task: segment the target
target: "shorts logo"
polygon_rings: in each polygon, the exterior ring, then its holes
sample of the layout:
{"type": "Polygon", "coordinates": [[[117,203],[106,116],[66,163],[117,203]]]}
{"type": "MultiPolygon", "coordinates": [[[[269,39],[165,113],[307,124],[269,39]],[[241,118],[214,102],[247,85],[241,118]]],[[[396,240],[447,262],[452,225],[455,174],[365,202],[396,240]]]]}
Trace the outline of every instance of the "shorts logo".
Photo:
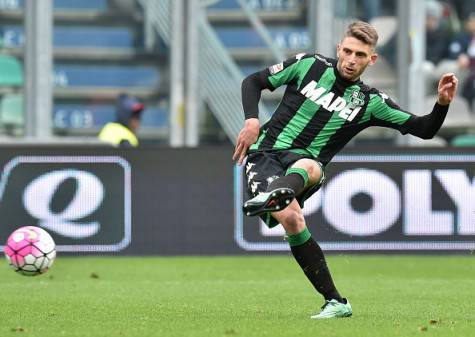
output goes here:
{"type": "Polygon", "coordinates": [[[249,172],[248,175],[248,183],[249,185],[257,174],[256,172],[249,172]]]}
{"type": "Polygon", "coordinates": [[[247,182],[249,187],[252,193],[255,195],[257,192],[258,187],[261,183],[262,182],[254,181],[253,180],[257,174],[257,172],[253,171],[251,171],[252,167],[256,165],[253,163],[248,163],[246,164],[246,168],[247,182]]]}
{"type": "Polygon", "coordinates": [[[249,173],[253,166],[255,166],[255,164],[253,163],[247,163],[246,168],[246,174],[250,174],[249,173]]]}
{"type": "Polygon", "coordinates": [[[258,186],[262,183],[258,182],[254,182],[256,181],[252,182],[251,182],[250,186],[251,192],[255,195],[257,192],[258,186]]]}

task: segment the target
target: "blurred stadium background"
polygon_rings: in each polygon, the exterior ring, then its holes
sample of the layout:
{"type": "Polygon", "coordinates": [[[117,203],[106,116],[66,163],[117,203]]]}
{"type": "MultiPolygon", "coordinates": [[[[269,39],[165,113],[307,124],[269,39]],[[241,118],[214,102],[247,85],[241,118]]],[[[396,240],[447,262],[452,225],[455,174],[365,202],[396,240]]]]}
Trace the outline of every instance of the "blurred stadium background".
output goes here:
{"type": "MultiPolygon", "coordinates": [[[[244,121],[241,104],[240,84],[244,76],[298,53],[315,50],[327,56],[335,56],[335,47],[348,23],[357,19],[369,20],[380,32],[380,60],[364,74],[364,81],[388,94],[407,110],[420,115],[430,111],[434,102],[438,76],[445,70],[455,71],[462,83],[472,80],[470,65],[475,64],[475,48],[467,48],[469,66],[462,67],[454,44],[475,11],[474,1],[380,0],[0,0],[0,164],[3,168],[0,183],[0,243],[16,228],[25,225],[40,225],[52,234],[60,252],[57,269],[61,266],[62,253],[136,255],[221,255],[278,254],[288,249],[280,229],[269,231],[255,219],[243,218],[240,208],[244,197],[241,170],[231,162],[234,141],[244,121]],[[97,135],[102,127],[115,119],[115,99],[123,91],[135,96],[146,105],[138,135],[141,146],[133,149],[113,148],[99,141],[97,135]],[[427,19],[436,19],[437,37],[447,36],[441,57],[432,61],[434,42],[427,19]]],[[[327,252],[447,254],[441,262],[427,263],[432,268],[451,264],[455,253],[467,255],[475,251],[475,118],[470,98],[457,96],[437,137],[424,141],[383,128],[372,128],[357,136],[329,168],[327,185],[305,207],[311,230],[327,252]]],[[[264,92],[260,112],[262,121],[269,117],[284,91],[264,92]]],[[[347,289],[352,281],[343,280],[352,265],[344,257],[336,258],[337,273],[347,289]]],[[[416,269],[427,262],[407,255],[395,264],[416,269]]],[[[465,270],[460,283],[473,290],[473,271],[465,270]]],[[[72,261],[91,265],[103,278],[96,260],[72,261]]],[[[225,335],[234,335],[239,328],[219,327],[225,335]]],[[[157,264],[165,270],[177,260],[162,260],[157,264]]],[[[293,269],[298,286],[307,281],[293,269]]],[[[463,269],[474,262],[465,255],[463,269]]],[[[422,283],[420,288],[438,287],[442,285],[422,283]]],[[[217,263],[221,266],[234,264],[231,259],[217,263]]],[[[368,294],[359,293],[357,299],[363,301],[368,294]]],[[[411,321],[417,333],[418,318],[411,321]]],[[[213,262],[206,262],[210,276],[213,262]]],[[[177,303],[177,313],[184,309],[177,303]]]]}

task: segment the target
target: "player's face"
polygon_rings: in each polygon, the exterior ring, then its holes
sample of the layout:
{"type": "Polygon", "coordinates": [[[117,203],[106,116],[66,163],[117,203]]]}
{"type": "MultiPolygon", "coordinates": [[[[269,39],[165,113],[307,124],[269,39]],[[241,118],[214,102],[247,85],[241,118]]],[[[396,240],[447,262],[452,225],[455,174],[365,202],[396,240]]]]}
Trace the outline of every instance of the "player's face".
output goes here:
{"type": "Polygon", "coordinates": [[[345,37],[337,47],[337,55],[338,59],[337,68],[341,76],[346,79],[353,81],[357,80],[364,71],[368,65],[372,65],[376,62],[378,55],[376,54],[371,46],[353,37],[345,37]]]}

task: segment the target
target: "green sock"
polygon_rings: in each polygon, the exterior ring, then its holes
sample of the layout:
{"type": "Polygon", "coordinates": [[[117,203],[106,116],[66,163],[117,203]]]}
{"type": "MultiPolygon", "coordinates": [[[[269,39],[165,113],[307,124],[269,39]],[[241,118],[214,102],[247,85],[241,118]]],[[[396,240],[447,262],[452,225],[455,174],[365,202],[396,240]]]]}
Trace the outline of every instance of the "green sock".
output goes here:
{"type": "Polygon", "coordinates": [[[296,246],[298,246],[304,244],[309,238],[310,240],[311,235],[307,227],[305,227],[305,229],[299,233],[297,234],[287,234],[287,240],[289,244],[291,247],[296,246]]]}

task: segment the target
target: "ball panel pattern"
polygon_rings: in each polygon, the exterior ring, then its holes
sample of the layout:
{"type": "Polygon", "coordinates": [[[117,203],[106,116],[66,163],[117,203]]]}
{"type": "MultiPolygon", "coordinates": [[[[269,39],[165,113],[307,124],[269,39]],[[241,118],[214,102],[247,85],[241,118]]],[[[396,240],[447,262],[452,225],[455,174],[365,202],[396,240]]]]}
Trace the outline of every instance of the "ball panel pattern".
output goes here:
{"type": "Polygon", "coordinates": [[[15,230],[9,237],[5,246],[4,251],[7,261],[12,268],[20,274],[28,276],[34,276],[46,272],[51,266],[56,256],[55,243],[49,234],[44,230],[40,228],[32,226],[26,226],[15,230]]]}

